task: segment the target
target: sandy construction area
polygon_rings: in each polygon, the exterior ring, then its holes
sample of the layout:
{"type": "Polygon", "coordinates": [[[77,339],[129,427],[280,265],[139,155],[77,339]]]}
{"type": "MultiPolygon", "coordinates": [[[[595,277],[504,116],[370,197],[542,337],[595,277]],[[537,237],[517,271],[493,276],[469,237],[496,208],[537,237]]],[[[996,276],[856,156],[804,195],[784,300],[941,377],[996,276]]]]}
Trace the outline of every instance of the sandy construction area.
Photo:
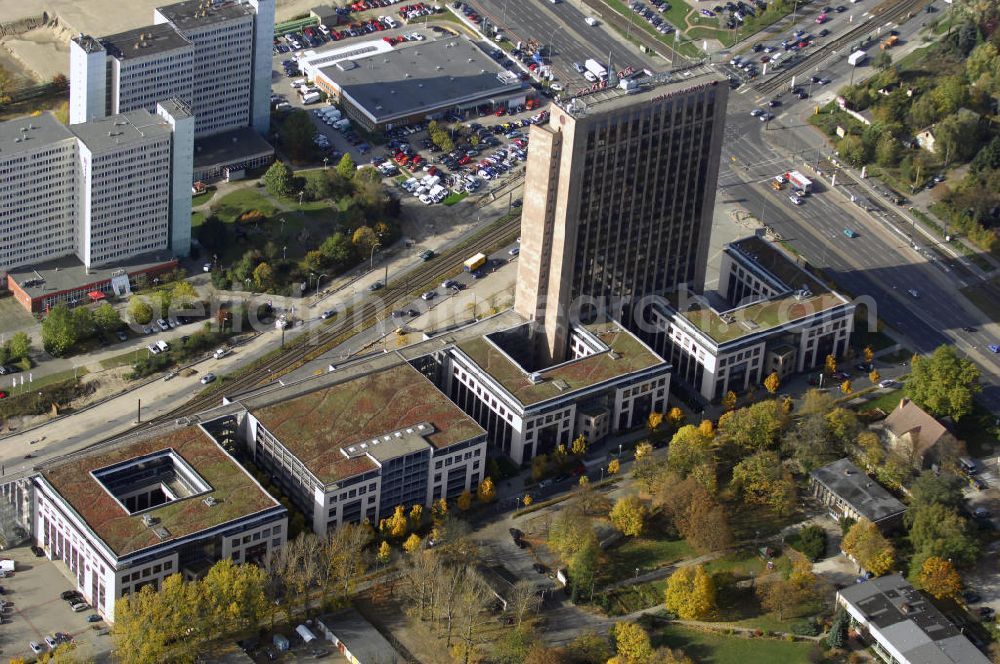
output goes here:
{"type": "MultiPolygon", "coordinates": [[[[80,32],[98,36],[120,32],[152,23],[153,10],[158,6],[170,4],[169,0],[129,0],[125,3],[118,0],[0,0],[0,21],[10,21],[47,12],[51,20],[49,27],[36,29],[15,38],[0,39],[0,64],[11,57],[40,80],[47,80],[57,73],[69,74],[68,40],[80,32]]],[[[277,20],[281,21],[306,12],[320,0],[277,0],[277,20]]]]}

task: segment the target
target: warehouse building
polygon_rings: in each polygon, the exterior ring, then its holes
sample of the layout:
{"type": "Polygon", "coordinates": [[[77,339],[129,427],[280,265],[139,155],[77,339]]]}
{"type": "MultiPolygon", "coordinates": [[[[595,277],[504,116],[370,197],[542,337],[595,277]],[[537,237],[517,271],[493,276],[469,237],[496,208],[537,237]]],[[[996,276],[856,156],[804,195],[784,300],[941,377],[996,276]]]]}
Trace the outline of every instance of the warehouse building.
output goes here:
{"type": "Polygon", "coordinates": [[[524,104],[529,89],[516,76],[498,65],[477,43],[461,37],[448,37],[425,41],[407,42],[394,47],[380,39],[320,52],[299,60],[303,73],[343,108],[347,117],[370,132],[433,119],[453,110],[464,110],[484,104],[524,104]]]}
{"type": "Polygon", "coordinates": [[[49,558],[62,560],[76,579],[76,588],[105,620],[114,620],[116,600],[148,585],[157,590],[165,578],[178,572],[189,580],[200,578],[216,562],[227,557],[237,563],[264,561],[268,554],[284,545],[287,532],[287,511],[201,426],[171,427],[117,440],[67,456],[42,466],[33,478],[33,536],[49,558]]]}

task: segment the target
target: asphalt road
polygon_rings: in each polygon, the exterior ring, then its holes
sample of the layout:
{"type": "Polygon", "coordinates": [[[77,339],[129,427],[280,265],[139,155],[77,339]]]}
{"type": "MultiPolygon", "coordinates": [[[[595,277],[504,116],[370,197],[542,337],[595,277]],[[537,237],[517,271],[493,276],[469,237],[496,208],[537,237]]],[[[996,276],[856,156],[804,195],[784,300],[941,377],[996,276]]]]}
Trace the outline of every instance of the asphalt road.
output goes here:
{"type": "Polygon", "coordinates": [[[550,46],[552,64],[560,81],[569,86],[570,91],[576,85],[591,85],[572,66],[573,62],[583,63],[588,57],[606,63],[610,52],[615,69],[619,71],[628,66],[640,68],[647,66],[628,48],[607,32],[603,26],[588,26],[584,19],[591,14],[584,14],[576,5],[563,1],[553,4],[547,0],[464,0],[480,14],[488,18],[492,24],[501,26],[503,34],[514,43],[521,41],[526,43],[531,39],[550,46]]]}
{"type": "MultiPolygon", "coordinates": [[[[766,125],[750,115],[750,110],[766,99],[738,93],[731,96],[720,176],[719,201],[741,206],[776,231],[813,265],[822,268],[839,287],[854,297],[871,296],[879,317],[910,340],[913,351],[928,352],[942,344],[950,343],[976,361],[983,370],[983,404],[1000,413],[1000,357],[987,351],[986,346],[999,338],[985,315],[954,292],[978,278],[957,260],[944,258],[928,249],[928,242],[915,234],[920,251],[913,248],[911,239],[887,222],[878,220],[850,201],[851,192],[884,209],[892,206],[838,176],[835,192],[826,177],[816,177],[803,163],[824,165],[819,158],[828,154],[817,133],[807,126],[804,118],[848,80],[851,68],[841,61],[819,71],[834,79],[827,87],[815,86],[816,97],[801,101],[790,95],[782,95],[783,106],[771,109],[778,117],[766,125]],[[792,204],[786,191],[776,192],[770,186],[770,178],[791,168],[802,170],[816,183],[816,190],[800,207],[792,204]],[[859,235],[852,239],[843,234],[848,227],[859,235]],[[974,332],[965,332],[964,327],[976,328],[974,332]]],[[[911,35],[919,26],[919,17],[902,28],[903,35],[911,35]]]]}

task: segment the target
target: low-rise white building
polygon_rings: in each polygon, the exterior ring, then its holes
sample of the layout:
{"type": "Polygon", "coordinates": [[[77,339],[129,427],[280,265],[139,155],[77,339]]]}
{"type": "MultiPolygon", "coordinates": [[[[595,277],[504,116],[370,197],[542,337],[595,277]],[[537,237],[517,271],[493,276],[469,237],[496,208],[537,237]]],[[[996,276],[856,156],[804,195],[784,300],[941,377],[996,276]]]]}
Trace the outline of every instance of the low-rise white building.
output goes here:
{"type": "Polygon", "coordinates": [[[570,332],[568,360],[554,365],[534,368],[531,326],[514,312],[508,312],[494,324],[502,329],[456,343],[440,356],[439,380],[443,390],[488,431],[493,452],[508,455],[519,465],[540,454],[550,454],[559,443],[567,446],[581,433],[594,444],[610,433],[621,432],[643,424],[650,412],[665,412],[669,387],[671,366],[629,331],[614,321],[574,327],[570,332]]]}
{"type": "Polygon", "coordinates": [[[238,563],[263,561],[268,553],[284,545],[287,533],[287,511],[201,426],[155,430],[142,438],[112,441],[44,465],[33,478],[33,536],[49,558],[62,560],[76,580],[78,590],[104,619],[113,621],[116,599],[150,585],[157,590],[164,578],[178,572],[188,579],[200,578],[216,561],[227,557],[238,563]]]}
{"type": "Polygon", "coordinates": [[[839,356],[847,350],[852,329],[855,305],[794,262],[774,245],[758,237],[749,237],[726,246],[722,254],[718,291],[707,295],[677,294],[670,300],[658,298],[650,309],[657,332],[654,347],[673,364],[675,377],[707,400],[717,400],[730,390],[739,393],[763,382],[767,375],[775,371],[781,377],[823,366],[827,355],[839,356]]]}
{"type": "Polygon", "coordinates": [[[245,410],[240,429],[251,457],[304,513],[314,532],[321,535],[343,523],[367,521],[376,525],[380,519],[391,515],[396,506],[429,505],[440,498],[453,499],[466,490],[475,491],[484,476],[486,461],[486,432],[409,363],[399,362],[387,368],[374,368],[363,364],[353,369],[343,369],[295,385],[237,401],[245,410]]]}
{"type": "Polygon", "coordinates": [[[894,574],[851,585],[838,591],[836,600],[849,614],[852,627],[857,630],[864,642],[870,643],[872,652],[885,664],[987,664],[991,661],[920,592],[898,574],[894,574]]]}

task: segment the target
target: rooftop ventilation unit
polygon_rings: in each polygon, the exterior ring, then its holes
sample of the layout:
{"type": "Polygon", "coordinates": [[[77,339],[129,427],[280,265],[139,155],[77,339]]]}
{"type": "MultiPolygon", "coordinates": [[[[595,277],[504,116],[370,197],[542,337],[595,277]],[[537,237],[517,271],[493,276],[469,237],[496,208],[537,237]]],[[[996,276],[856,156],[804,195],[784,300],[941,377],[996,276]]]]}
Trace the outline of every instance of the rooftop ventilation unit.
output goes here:
{"type": "Polygon", "coordinates": [[[528,375],[528,380],[533,384],[540,384],[543,380],[542,374],[538,372],[534,372],[528,375]]]}
{"type": "Polygon", "coordinates": [[[747,319],[740,321],[740,325],[745,329],[749,331],[753,331],[759,328],[759,325],[754,321],[747,319]]]}
{"type": "Polygon", "coordinates": [[[170,538],[170,532],[165,527],[161,526],[157,526],[152,529],[154,533],[161,541],[170,538]]]}
{"type": "Polygon", "coordinates": [[[218,504],[219,501],[213,496],[210,495],[205,497],[202,502],[207,506],[212,507],[218,504]]]}
{"type": "Polygon", "coordinates": [[[159,520],[150,514],[144,514],[142,518],[145,526],[150,527],[154,526],[159,520]]]}
{"type": "Polygon", "coordinates": [[[735,317],[730,313],[722,313],[718,315],[722,321],[727,324],[731,324],[735,321],[735,317]]]}
{"type": "Polygon", "coordinates": [[[553,385],[561,392],[568,390],[570,387],[568,383],[563,379],[558,379],[553,381],[553,385]]]}
{"type": "Polygon", "coordinates": [[[620,359],[621,355],[617,352],[613,350],[609,350],[608,355],[608,357],[612,360],[616,360],[620,359]]]}

